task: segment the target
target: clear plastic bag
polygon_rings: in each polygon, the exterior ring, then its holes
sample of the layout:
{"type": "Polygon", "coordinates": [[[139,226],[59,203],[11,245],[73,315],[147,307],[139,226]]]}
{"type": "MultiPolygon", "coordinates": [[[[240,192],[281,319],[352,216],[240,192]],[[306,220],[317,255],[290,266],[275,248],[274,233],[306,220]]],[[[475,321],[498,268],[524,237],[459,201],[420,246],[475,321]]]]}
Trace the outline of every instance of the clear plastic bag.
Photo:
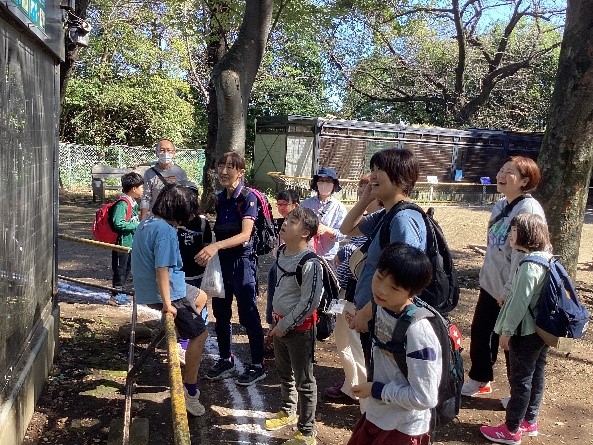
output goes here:
{"type": "Polygon", "coordinates": [[[215,298],[225,298],[225,293],[223,279],[219,257],[217,252],[210,260],[207,264],[204,273],[201,285],[201,289],[210,297],[215,298]]]}

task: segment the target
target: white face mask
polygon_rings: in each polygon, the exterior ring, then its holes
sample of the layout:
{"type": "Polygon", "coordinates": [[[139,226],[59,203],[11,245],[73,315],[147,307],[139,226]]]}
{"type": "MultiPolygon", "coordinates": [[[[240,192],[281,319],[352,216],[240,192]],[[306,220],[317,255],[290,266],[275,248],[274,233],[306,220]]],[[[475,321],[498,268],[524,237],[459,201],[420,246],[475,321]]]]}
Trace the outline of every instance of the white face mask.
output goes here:
{"type": "Polygon", "coordinates": [[[173,161],[174,155],[170,153],[159,153],[158,156],[159,162],[162,164],[168,164],[172,162],[173,161]]]}
{"type": "Polygon", "coordinates": [[[321,182],[317,182],[317,187],[319,195],[326,196],[330,195],[333,191],[334,185],[333,183],[321,182]]]}

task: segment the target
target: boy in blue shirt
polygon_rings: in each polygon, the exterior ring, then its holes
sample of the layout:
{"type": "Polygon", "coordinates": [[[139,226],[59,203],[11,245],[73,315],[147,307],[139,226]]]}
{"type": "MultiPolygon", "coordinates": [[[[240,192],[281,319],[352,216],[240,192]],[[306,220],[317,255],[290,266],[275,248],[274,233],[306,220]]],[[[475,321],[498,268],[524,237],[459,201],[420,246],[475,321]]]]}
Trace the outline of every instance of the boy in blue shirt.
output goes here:
{"type": "Polygon", "coordinates": [[[182,270],[183,265],[180,253],[176,227],[187,222],[197,213],[198,205],[197,193],[186,187],[168,184],[159,195],[152,209],[152,216],[142,220],[137,229],[134,238],[134,248],[132,252],[132,269],[134,285],[137,302],[162,311],[163,314],[170,313],[175,317],[175,324],[180,337],[190,339],[187,349],[184,380],[186,408],[191,415],[200,416],[205,413],[205,409],[199,401],[199,392],[197,388],[197,381],[200,363],[207,332],[204,321],[194,304],[198,289],[185,283],[185,274],[182,270]]]}

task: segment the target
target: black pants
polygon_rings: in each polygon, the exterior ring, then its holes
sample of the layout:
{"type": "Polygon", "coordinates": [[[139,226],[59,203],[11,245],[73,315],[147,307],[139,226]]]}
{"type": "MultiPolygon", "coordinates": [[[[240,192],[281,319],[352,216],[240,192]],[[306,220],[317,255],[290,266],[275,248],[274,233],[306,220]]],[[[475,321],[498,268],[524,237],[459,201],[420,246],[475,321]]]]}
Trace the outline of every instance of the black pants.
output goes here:
{"type": "Polygon", "coordinates": [[[471,367],[469,373],[469,377],[474,380],[480,382],[488,382],[494,380],[493,370],[493,366],[496,361],[499,347],[499,335],[493,332],[494,327],[500,310],[497,300],[483,289],[480,289],[479,297],[475,309],[471,327],[470,355],[471,361],[471,367]]]}
{"type": "Polygon", "coordinates": [[[131,256],[129,253],[125,252],[112,251],[112,270],[113,272],[112,287],[119,289],[123,289],[127,281],[130,274],[131,266],[131,256]]]}

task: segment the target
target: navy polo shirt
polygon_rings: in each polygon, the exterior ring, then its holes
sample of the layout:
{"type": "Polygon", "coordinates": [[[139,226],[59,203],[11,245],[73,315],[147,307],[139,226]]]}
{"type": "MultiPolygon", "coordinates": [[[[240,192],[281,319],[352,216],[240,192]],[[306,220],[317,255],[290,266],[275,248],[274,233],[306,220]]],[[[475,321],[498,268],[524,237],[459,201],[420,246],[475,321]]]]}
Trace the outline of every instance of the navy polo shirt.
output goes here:
{"type": "MultiPolygon", "coordinates": [[[[217,214],[214,229],[216,240],[224,240],[240,233],[242,228],[242,220],[247,218],[255,221],[257,217],[257,198],[255,194],[251,192],[247,194],[241,193],[244,187],[241,183],[234,191],[231,197],[228,199],[226,190],[217,193],[216,214],[217,214]]],[[[218,254],[222,257],[229,255],[250,255],[253,251],[253,235],[249,241],[245,244],[228,249],[221,249],[218,254]]]]}

